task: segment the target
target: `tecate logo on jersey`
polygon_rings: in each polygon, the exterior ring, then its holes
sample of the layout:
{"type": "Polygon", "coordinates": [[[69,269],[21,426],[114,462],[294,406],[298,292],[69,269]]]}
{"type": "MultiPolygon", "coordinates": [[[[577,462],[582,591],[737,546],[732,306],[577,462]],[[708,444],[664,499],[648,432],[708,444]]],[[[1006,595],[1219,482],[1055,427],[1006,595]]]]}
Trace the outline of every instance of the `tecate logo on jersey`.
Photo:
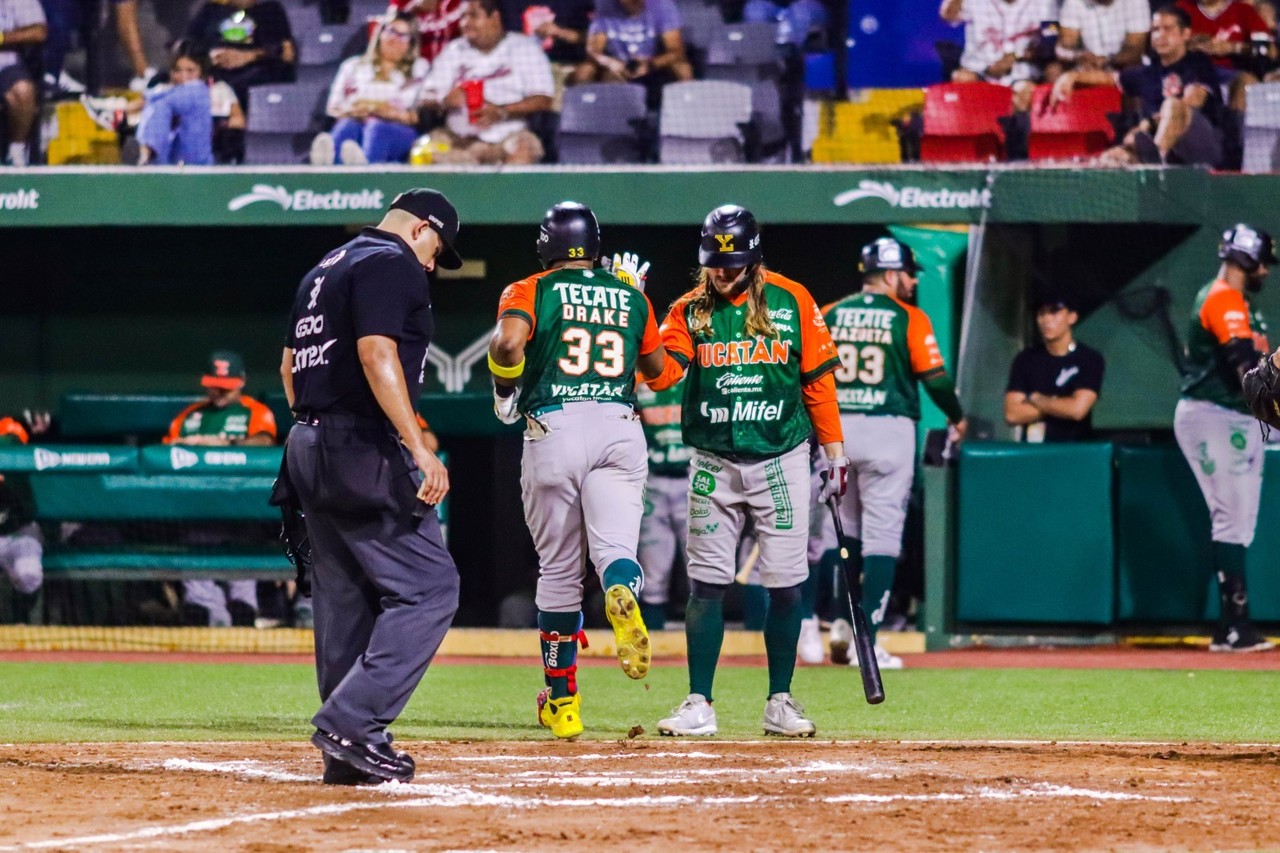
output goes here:
{"type": "Polygon", "coordinates": [[[19,189],[12,192],[0,193],[0,210],[12,211],[25,210],[35,210],[39,208],[40,193],[34,189],[19,189]]]}
{"type": "Polygon", "coordinates": [[[237,196],[229,201],[227,206],[229,211],[238,211],[252,204],[263,202],[274,203],[284,210],[303,212],[317,210],[378,210],[384,207],[384,193],[380,190],[365,189],[353,192],[344,192],[339,190],[323,191],[300,189],[291,192],[282,186],[255,184],[249,193],[237,196]]]}
{"type": "Polygon", "coordinates": [[[897,208],[910,209],[985,209],[991,207],[992,193],[990,189],[953,190],[949,189],[929,190],[912,186],[898,188],[887,182],[864,180],[859,183],[857,188],[837,194],[832,201],[836,207],[843,207],[855,202],[877,199],[897,208]]]}

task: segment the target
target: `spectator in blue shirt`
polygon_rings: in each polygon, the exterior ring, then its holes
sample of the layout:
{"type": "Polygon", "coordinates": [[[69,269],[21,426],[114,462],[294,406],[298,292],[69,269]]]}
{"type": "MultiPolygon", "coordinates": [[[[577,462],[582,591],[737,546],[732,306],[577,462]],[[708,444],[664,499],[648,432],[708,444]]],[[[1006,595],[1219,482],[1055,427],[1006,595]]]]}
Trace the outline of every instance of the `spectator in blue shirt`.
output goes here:
{"type": "Polygon", "coordinates": [[[633,82],[658,85],[669,82],[691,80],[694,74],[687,58],[681,34],[681,18],[673,0],[601,0],[587,34],[587,60],[579,65],[574,74],[574,83],[603,82],[633,82]]]}

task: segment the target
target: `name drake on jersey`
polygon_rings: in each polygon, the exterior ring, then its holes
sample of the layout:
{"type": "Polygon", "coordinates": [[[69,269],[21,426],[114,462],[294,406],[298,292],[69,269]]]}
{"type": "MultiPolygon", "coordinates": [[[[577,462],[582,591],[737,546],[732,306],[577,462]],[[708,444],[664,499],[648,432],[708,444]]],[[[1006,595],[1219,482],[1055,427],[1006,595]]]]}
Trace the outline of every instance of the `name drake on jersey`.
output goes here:
{"type": "Polygon", "coordinates": [[[558,281],[552,289],[559,294],[562,304],[562,319],[567,321],[628,327],[629,323],[632,292],[615,286],[610,287],[558,281]]]}

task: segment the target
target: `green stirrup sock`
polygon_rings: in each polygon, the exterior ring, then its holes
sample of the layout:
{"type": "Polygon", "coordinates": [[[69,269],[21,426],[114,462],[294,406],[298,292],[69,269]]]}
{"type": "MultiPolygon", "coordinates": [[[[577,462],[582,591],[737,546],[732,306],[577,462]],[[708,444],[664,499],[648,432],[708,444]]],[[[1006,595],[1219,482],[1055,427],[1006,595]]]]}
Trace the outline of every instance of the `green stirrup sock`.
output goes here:
{"type": "Polygon", "coordinates": [[[545,685],[551,688],[551,698],[564,698],[576,692],[576,679],[570,675],[576,670],[577,640],[582,624],[582,615],[580,611],[564,613],[538,610],[538,619],[545,685]],[[557,633],[561,639],[553,644],[547,637],[557,633]],[[551,675],[551,671],[564,674],[551,675]]]}
{"type": "Polygon", "coordinates": [[[742,587],[743,626],[745,630],[753,631],[762,630],[766,622],[766,616],[769,604],[769,599],[767,591],[763,586],[749,584],[742,587]]]}
{"type": "Polygon", "coordinates": [[[818,590],[822,575],[823,563],[821,559],[817,562],[809,564],[809,575],[801,586],[801,608],[804,619],[815,615],[818,590]]]}
{"type": "Polygon", "coordinates": [[[603,590],[607,590],[616,585],[622,585],[629,588],[638,600],[643,583],[643,573],[639,564],[632,560],[624,558],[615,560],[606,567],[602,573],[603,590]]]}
{"type": "Polygon", "coordinates": [[[642,602],[640,604],[641,614],[646,626],[647,630],[664,630],[666,621],[666,604],[653,604],[642,602]]]}
{"type": "Polygon", "coordinates": [[[705,696],[708,702],[712,702],[712,687],[724,636],[723,600],[700,599],[690,596],[685,615],[690,692],[705,696]]]}
{"type": "Polygon", "coordinates": [[[863,558],[863,585],[861,602],[870,624],[873,641],[878,634],[879,626],[884,620],[893,583],[897,558],[880,555],[868,555],[863,558]]]}
{"type": "Polygon", "coordinates": [[[796,650],[804,613],[800,601],[800,596],[796,590],[790,596],[774,594],[771,598],[764,628],[764,637],[767,655],[769,682],[769,695],[790,692],[796,661],[796,650]]]}

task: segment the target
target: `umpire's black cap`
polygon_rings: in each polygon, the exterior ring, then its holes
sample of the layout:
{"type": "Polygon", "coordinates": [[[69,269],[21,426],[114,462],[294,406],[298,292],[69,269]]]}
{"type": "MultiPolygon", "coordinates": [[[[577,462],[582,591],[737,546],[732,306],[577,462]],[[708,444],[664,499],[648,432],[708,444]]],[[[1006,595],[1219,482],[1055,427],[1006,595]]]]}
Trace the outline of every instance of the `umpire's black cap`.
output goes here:
{"type": "Polygon", "coordinates": [[[904,271],[913,276],[918,275],[919,268],[913,252],[909,246],[893,238],[882,237],[864,246],[861,251],[859,270],[863,275],[889,270],[904,271]]]}
{"type": "Polygon", "coordinates": [[[1268,232],[1243,223],[1238,223],[1225,231],[1219,244],[1217,258],[1236,264],[1248,273],[1254,272],[1262,265],[1272,266],[1277,263],[1274,240],[1268,232]]]}
{"type": "Polygon", "coordinates": [[[427,222],[439,235],[443,245],[436,262],[437,266],[446,269],[459,269],[462,265],[462,260],[454,247],[460,225],[455,207],[441,192],[427,188],[415,188],[401,193],[393,201],[389,209],[403,210],[427,222]]]}

